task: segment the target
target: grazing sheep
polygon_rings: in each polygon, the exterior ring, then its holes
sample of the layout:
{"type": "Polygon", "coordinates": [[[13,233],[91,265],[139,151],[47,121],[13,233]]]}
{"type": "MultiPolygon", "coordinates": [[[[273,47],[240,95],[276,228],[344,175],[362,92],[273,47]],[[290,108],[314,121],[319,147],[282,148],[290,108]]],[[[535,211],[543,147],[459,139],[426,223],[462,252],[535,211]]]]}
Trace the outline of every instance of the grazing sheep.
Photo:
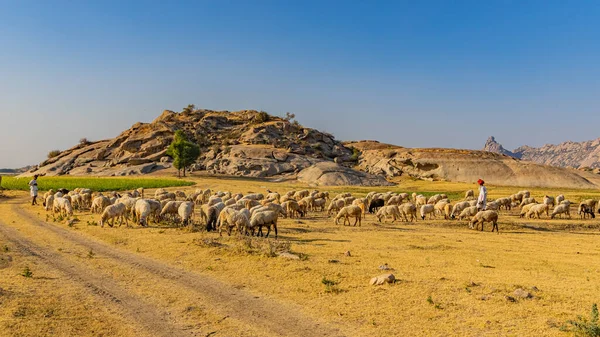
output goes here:
{"type": "Polygon", "coordinates": [[[555,205],[557,205],[561,204],[562,201],[565,200],[565,196],[561,194],[557,196],[556,195],[555,201],[555,205]]]}
{"type": "Polygon", "coordinates": [[[53,209],[54,198],[55,198],[53,194],[51,194],[47,196],[44,202],[45,209],[47,212],[53,209]]]}
{"type": "Polygon", "coordinates": [[[530,197],[525,197],[520,204],[520,206],[521,208],[526,205],[534,203],[537,203],[535,199],[536,198],[530,197]]]}
{"type": "Polygon", "coordinates": [[[264,199],[264,195],[260,193],[252,193],[254,194],[249,194],[244,196],[243,198],[246,199],[254,200],[258,201],[264,199]]]}
{"type": "Polygon", "coordinates": [[[225,227],[229,236],[231,236],[232,229],[235,227],[240,235],[244,230],[250,226],[249,213],[247,209],[245,209],[242,211],[237,211],[230,208],[226,208],[220,213],[218,222],[219,224],[219,235],[222,236],[222,231],[225,227]]]}
{"type": "Polygon", "coordinates": [[[403,199],[398,195],[394,196],[393,196],[387,200],[386,205],[399,205],[403,199]]]}
{"type": "Polygon", "coordinates": [[[58,211],[60,215],[64,214],[64,216],[72,216],[73,214],[73,210],[70,202],[67,198],[61,197],[56,198],[55,196],[53,203],[53,214],[58,211]]]}
{"type": "Polygon", "coordinates": [[[587,199],[581,202],[585,204],[589,207],[589,210],[593,213],[594,213],[598,202],[598,200],[591,199],[587,199]]]}
{"type": "Polygon", "coordinates": [[[207,216],[206,225],[206,230],[209,231],[216,230],[217,228],[217,223],[220,212],[216,207],[212,206],[207,206],[208,208],[206,212],[206,218],[207,216]]]}
{"type": "MultiPolygon", "coordinates": [[[[398,208],[396,205],[390,205],[382,207],[377,211],[376,216],[377,217],[379,222],[380,222],[383,217],[387,222],[388,216],[393,218],[392,219],[392,223],[397,220],[400,216],[398,208]]],[[[362,214],[362,209],[361,212],[362,214]]]]}
{"type": "Polygon", "coordinates": [[[328,216],[332,213],[341,210],[344,206],[345,208],[345,204],[344,200],[336,199],[338,200],[333,199],[335,200],[332,200],[328,208],[328,216]]]}
{"type": "Polygon", "coordinates": [[[167,215],[172,215],[170,216],[178,215],[178,212],[179,206],[184,202],[180,201],[168,201],[163,207],[160,213],[160,217],[161,219],[165,219],[167,215]]]}
{"type": "Polygon", "coordinates": [[[484,222],[491,222],[493,227],[492,228],[492,233],[495,229],[499,233],[497,221],[498,221],[498,213],[493,210],[484,210],[486,211],[481,211],[476,214],[472,219],[469,224],[469,228],[473,228],[477,229],[480,223],[481,225],[481,232],[484,228],[484,222]]]}
{"type": "Polygon", "coordinates": [[[411,220],[410,221],[416,220],[417,218],[417,213],[416,206],[410,202],[402,204],[398,207],[400,212],[403,216],[405,220],[405,221],[409,221],[406,215],[410,215],[411,220]]]}
{"type": "Polygon", "coordinates": [[[185,200],[186,198],[186,194],[184,192],[180,191],[176,191],[174,192],[177,198],[180,198],[185,200]]]}
{"type": "Polygon", "coordinates": [[[494,201],[487,203],[485,207],[486,210],[499,210],[500,206],[500,205],[497,201],[494,201]]]}
{"type": "Polygon", "coordinates": [[[535,215],[539,220],[540,218],[540,214],[546,213],[547,214],[548,213],[549,205],[547,204],[536,204],[532,206],[531,206],[529,210],[526,214],[526,218],[530,218],[535,215]]]}
{"type": "Polygon", "coordinates": [[[373,200],[370,202],[368,210],[369,210],[369,213],[374,213],[381,207],[385,205],[385,201],[382,199],[375,199],[377,200],[373,200]]]}
{"type": "Polygon", "coordinates": [[[305,213],[304,212],[300,207],[300,206],[297,201],[291,199],[287,201],[286,201],[280,205],[286,210],[286,212],[290,218],[300,217],[304,217],[305,213]]]}
{"type": "Polygon", "coordinates": [[[278,212],[272,211],[265,211],[256,213],[251,217],[250,222],[248,227],[254,232],[254,229],[257,228],[259,229],[259,234],[262,235],[262,227],[265,226],[267,227],[267,232],[265,237],[268,237],[271,230],[271,226],[273,226],[275,233],[275,238],[277,238],[278,234],[277,226],[278,212]]]}
{"type": "Polygon", "coordinates": [[[152,214],[152,207],[149,202],[143,199],[138,199],[135,204],[134,208],[133,208],[135,216],[140,225],[146,227],[147,225],[147,220],[148,216],[152,214]]]}
{"type": "Polygon", "coordinates": [[[512,206],[511,205],[511,198],[507,197],[503,197],[505,198],[500,198],[496,200],[496,204],[497,203],[499,207],[497,208],[499,209],[502,207],[506,208],[504,209],[506,210],[510,210],[512,206]]]}
{"type": "Polygon", "coordinates": [[[460,215],[458,216],[459,220],[463,220],[463,219],[471,217],[477,214],[479,211],[477,207],[478,206],[469,206],[461,211],[460,215]]]}
{"type": "Polygon", "coordinates": [[[350,226],[350,222],[349,218],[354,216],[355,220],[354,227],[358,223],[359,226],[361,226],[362,212],[361,208],[357,206],[353,205],[349,205],[351,206],[346,206],[341,209],[338,213],[335,218],[335,224],[339,226],[339,218],[340,220],[343,216],[344,218],[343,226],[344,224],[345,226],[347,221],[350,226]]]}
{"type": "Polygon", "coordinates": [[[435,210],[434,205],[430,204],[425,204],[427,205],[422,205],[420,209],[420,215],[423,221],[425,218],[426,214],[429,214],[429,218],[432,219],[432,213],[434,218],[435,216],[435,210]]]}
{"type": "Polygon", "coordinates": [[[436,194],[434,195],[428,199],[427,204],[431,204],[435,205],[438,202],[443,199],[442,195],[438,194],[436,194]]]}
{"type": "Polygon", "coordinates": [[[352,205],[353,201],[357,199],[356,198],[351,196],[352,197],[346,197],[343,199],[345,203],[346,206],[351,205],[352,205]]]}
{"type": "MultiPolygon", "coordinates": [[[[369,202],[367,199],[368,198],[356,198],[352,203],[352,205],[355,205],[360,207],[362,211],[363,216],[363,218],[365,214],[367,209],[367,206],[369,202]]],[[[341,207],[340,208],[341,210],[341,207]]],[[[339,209],[338,210],[339,212],[339,209]]]]}
{"type": "Polygon", "coordinates": [[[580,203],[578,209],[578,213],[582,219],[585,219],[587,215],[590,215],[591,218],[595,218],[595,215],[591,207],[587,202],[586,204],[587,199],[586,201],[580,203]]]}
{"type": "Polygon", "coordinates": [[[521,209],[520,214],[520,218],[521,218],[525,217],[528,212],[529,212],[530,208],[538,204],[536,203],[531,203],[533,204],[528,204],[523,206],[521,209]]]}
{"type": "Polygon", "coordinates": [[[220,202],[222,202],[222,199],[219,197],[213,196],[209,198],[208,203],[209,206],[212,206],[220,202]]]}
{"type": "Polygon", "coordinates": [[[451,212],[450,217],[451,219],[455,219],[457,215],[459,215],[461,211],[470,206],[470,203],[467,201],[462,201],[464,202],[459,202],[454,205],[451,212]]]}
{"type": "Polygon", "coordinates": [[[551,197],[552,196],[545,195],[543,199],[543,204],[547,204],[550,207],[554,207],[555,205],[555,198],[551,197]]]}
{"type": "Polygon", "coordinates": [[[268,200],[275,201],[279,202],[281,197],[279,193],[275,192],[271,192],[267,194],[266,199],[268,200]]]}
{"type": "Polygon", "coordinates": [[[318,198],[313,201],[313,205],[314,209],[318,209],[322,212],[325,211],[326,199],[324,198],[318,198]]]}
{"type": "Polygon", "coordinates": [[[442,216],[444,215],[444,209],[448,203],[448,202],[441,200],[434,204],[434,212],[442,216]]]}
{"type": "Polygon", "coordinates": [[[421,195],[416,195],[414,198],[415,202],[415,206],[418,207],[427,204],[427,198],[425,196],[421,195]]]}
{"type": "Polygon", "coordinates": [[[113,227],[114,225],[115,218],[119,218],[119,225],[122,225],[123,219],[124,217],[127,227],[128,225],[128,220],[126,216],[126,208],[124,204],[120,203],[115,203],[117,204],[107,206],[102,213],[100,222],[100,226],[103,227],[105,223],[108,223],[110,227],[113,227]],[[112,223],[108,221],[112,219],[112,223]]]}
{"type": "Polygon", "coordinates": [[[104,208],[110,205],[110,201],[107,197],[103,196],[98,196],[92,201],[91,212],[93,213],[97,213],[99,214],[103,212],[104,208]]]}
{"type": "Polygon", "coordinates": [[[184,201],[186,202],[182,202],[178,208],[178,214],[181,219],[183,226],[187,226],[190,222],[190,220],[193,220],[194,210],[194,203],[189,201],[184,201]]]}
{"type": "Polygon", "coordinates": [[[557,215],[562,216],[560,215],[564,214],[568,215],[569,218],[571,218],[570,213],[570,205],[565,203],[560,203],[554,208],[550,217],[552,219],[554,219],[557,215]]]}
{"type": "Polygon", "coordinates": [[[469,198],[474,198],[474,192],[471,188],[471,190],[467,190],[465,194],[465,200],[469,200],[469,198]]]}

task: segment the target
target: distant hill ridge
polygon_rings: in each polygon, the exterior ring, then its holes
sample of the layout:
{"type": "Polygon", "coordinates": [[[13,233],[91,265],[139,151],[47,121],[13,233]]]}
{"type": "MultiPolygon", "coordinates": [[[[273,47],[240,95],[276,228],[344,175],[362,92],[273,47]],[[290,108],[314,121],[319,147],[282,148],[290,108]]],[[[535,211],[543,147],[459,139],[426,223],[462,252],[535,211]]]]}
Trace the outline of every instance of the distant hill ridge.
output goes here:
{"type": "Polygon", "coordinates": [[[560,167],[585,168],[600,168],[600,138],[593,140],[581,142],[575,142],[569,141],[558,144],[559,145],[547,144],[538,148],[527,146],[521,146],[511,152],[507,150],[491,136],[485,143],[483,150],[508,155],[517,158],[542,164],[560,167]]]}

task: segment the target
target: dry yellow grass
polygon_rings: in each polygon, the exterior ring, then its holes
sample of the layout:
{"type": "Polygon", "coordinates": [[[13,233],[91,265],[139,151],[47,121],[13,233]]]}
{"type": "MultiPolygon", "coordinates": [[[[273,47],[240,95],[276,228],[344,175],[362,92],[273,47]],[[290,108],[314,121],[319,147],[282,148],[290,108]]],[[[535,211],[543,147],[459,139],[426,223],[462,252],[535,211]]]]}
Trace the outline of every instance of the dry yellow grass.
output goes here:
{"type": "MultiPolygon", "coordinates": [[[[242,289],[273,302],[298,304],[306,316],[324,320],[341,329],[342,334],[357,336],[409,335],[414,336],[447,335],[463,336],[504,335],[522,336],[565,335],[559,328],[568,320],[589,312],[591,304],[598,301],[600,243],[599,220],[579,220],[575,213],[572,220],[525,220],[517,217],[518,211],[500,213],[500,233],[480,232],[467,229],[466,222],[437,220],[412,223],[377,223],[375,216],[369,215],[361,227],[341,227],[320,213],[311,213],[307,219],[281,219],[279,244],[302,256],[301,261],[269,256],[265,240],[251,240],[250,244],[264,243],[254,250],[236,236],[219,238],[217,234],[162,227],[145,229],[107,228],[86,225],[86,221],[99,218],[85,213],[77,214],[80,220],[72,229],[62,222],[51,224],[109,244],[118,249],[154,259],[192,272],[211,276],[236,289],[242,289]],[[394,284],[375,287],[368,284],[370,278],[386,272],[378,268],[388,264],[399,281],[394,284]],[[519,287],[534,295],[531,299],[506,300],[519,287]],[[324,280],[334,281],[334,286],[325,286],[324,280]]],[[[269,335],[268,331],[246,326],[242,321],[226,319],[206,308],[200,318],[190,316],[185,309],[198,305],[192,294],[150,274],[138,275],[139,271],[100,256],[89,260],[89,267],[108,274],[133,294],[143,297],[153,306],[168,309],[177,324],[187,326],[198,320],[204,322],[193,328],[204,333],[216,330],[222,335],[269,335]]],[[[35,236],[37,229],[16,213],[9,203],[0,200],[0,218],[37,243],[69,251],[65,258],[76,260],[85,258],[87,247],[71,246],[56,235],[35,236]]],[[[198,188],[239,192],[264,192],[267,188],[281,192],[306,187],[295,183],[277,183],[246,179],[196,178],[198,188]]],[[[439,192],[457,195],[477,187],[468,184],[403,180],[400,186],[390,189],[402,192],[439,192]]],[[[31,304],[34,309],[49,306],[58,298],[75,298],[78,290],[56,285],[50,280],[36,280],[46,296],[31,304]]],[[[599,191],[529,189],[535,197],[563,193],[569,199],[575,201],[590,197],[600,198],[599,191]]],[[[3,326],[13,329],[18,319],[10,316],[26,297],[14,295],[11,309],[0,308],[3,326]]],[[[12,264],[9,272],[1,271],[17,288],[26,289],[28,280],[15,274],[26,261],[12,264]]],[[[488,186],[490,198],[510,195],[519,189],[488,186]]],[[[374,188],[337,187],[324,189],[333,193],[348,191],[361,196],[374,188]]],[[[50,319],[29,322],[32,329],[43,329],[54,322],[50,319]]],[[[32,214],[42,220],[46,217],[41,209],[22,205],[32,214]]],[[[135,329],[124,326],[117,335],[135,335],[135,329]]],[[[100,331],[109,317],[105,315],[95,323],[95,329],[100,331]]],[[[90,316],[73,313],[79,322],[94,321],[90,316]]],[[[210,308],[211,303],[202,303],[203,307],[210,308]]],[[[88,331],[80,335],[97,335],[88,331]]]]}

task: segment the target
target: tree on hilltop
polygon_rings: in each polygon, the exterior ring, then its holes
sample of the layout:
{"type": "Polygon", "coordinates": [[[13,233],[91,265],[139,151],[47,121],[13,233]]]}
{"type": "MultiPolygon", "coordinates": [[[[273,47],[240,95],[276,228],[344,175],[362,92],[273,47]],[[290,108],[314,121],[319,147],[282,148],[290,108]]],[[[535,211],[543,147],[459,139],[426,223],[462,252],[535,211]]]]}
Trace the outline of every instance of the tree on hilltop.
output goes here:
{"type": "Polygon", "coordinates": [[[196,108],[194,104],[189,104],[187,107],[183,108],[182,113],[187,114],[187,113],[191,113],[196,110],[196,108]]]}
{"type": "Polygon", "coordinates": [[[185,133],[181,130],[177,130],[175,134],[174,138],[172,142],[169,146],[167,150],[167,154],[173,158],[173,163],[174,167],[178,169],[178,177],[181,177],[181,170],[183,170],[183,175],[185,178],[186,172],[186,168],[191,164],[199,157],[200,153],[200,149],[198,145],[192,142],[187,140],[185,133]]]}

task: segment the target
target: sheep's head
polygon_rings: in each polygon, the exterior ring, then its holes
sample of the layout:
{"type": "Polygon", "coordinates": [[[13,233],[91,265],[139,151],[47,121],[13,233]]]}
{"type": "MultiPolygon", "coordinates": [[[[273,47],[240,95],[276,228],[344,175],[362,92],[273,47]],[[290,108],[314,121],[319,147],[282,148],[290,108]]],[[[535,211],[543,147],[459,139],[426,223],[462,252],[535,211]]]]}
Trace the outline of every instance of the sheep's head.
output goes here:
{"type": "Polygon", "coordinates": [[[423,221],[425,219],[425,215],[423,215],[421,217],[423,221]]]}

